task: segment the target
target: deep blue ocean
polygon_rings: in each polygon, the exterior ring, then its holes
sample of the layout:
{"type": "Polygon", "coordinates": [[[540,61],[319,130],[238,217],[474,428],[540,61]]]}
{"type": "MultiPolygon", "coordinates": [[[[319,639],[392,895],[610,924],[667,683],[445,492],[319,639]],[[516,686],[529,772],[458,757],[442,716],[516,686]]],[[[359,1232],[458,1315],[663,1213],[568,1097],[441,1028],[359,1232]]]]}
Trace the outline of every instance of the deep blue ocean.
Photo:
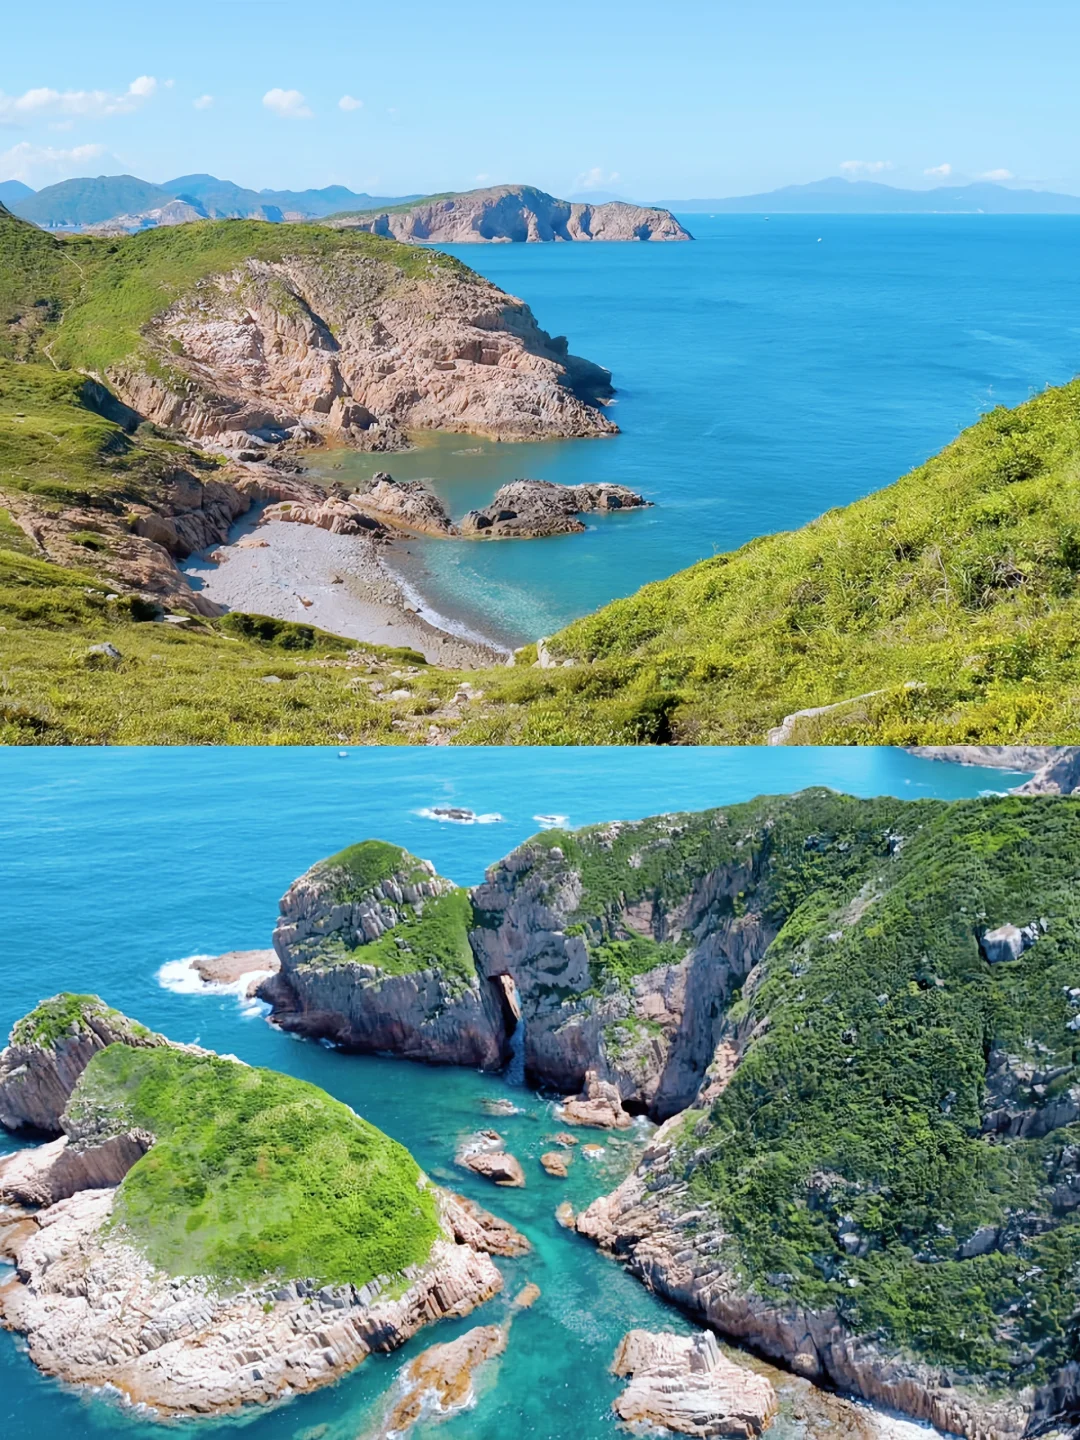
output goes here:
{"type": "Polygon", "coordinates": [[[456,516],[489,500],[498,486],[521,475],[568,483],[605,480],[629,484],[655,503],[647,512],[591,518],[587,534],[536,541],[488,543],[411,540],[398,566],[436,610],[503,641],[523,644],[637,587],[760,534],[792,527],[889,483],[934,453],[994,404],[1014,405],[1080,371],[1080,217],[900,216],[681,216],[696,238],[692,244],[465,245],[449,248],[469,265],[529,303],[543,328],[569,337],[571,350],[611,369],[618,396],[610,412],[623,432],[613,439],[502,446],[461,436],[432,438],[403,455],[332,457],[340,479],[386,468],[398,479],[429,478],[456,516]]]}
{"type": "MultiPolygon", "coordinates": [[[[346,754],[321,748],[34,749],[0,749],[0,1031],[41,999],[62,989],[93,992],[176,1040],[193,1041],[317,1082],[407,1145],[427,1171],[504,1214],[531,1237],[534,1254],[503,1265],[510,1295],[528,1278],[541,1285],[542,1298],[514,1321],[508,1353],[485,1381],[477,1406],[437,1427],[444,1440],[618,1440],[609,1408],[617,1388],[607,1371],[618,1340],[631,1325],[682,1329],[685,1322],[585,1242],[557,1227],[553,1209],[564,1197],[578,1207],[615,1185],[630,1167],[648,1128],[641,1122],[629,1137],[604,1137],[605,1155],[595,1165],[576,1157],[568,1182],[547,1177],[536,1162],[555,1123],[549,1100],[473,1072],[346,1055],[275,1032],[255,1008],[230,994],[190,993],[161,970],[193,955],[267,946],[285,887],[314,861],[364,837],[400,842],[461,884],[477,883],[486,867],[538,829],[538,816],[559,816],[569,825],[715,805],[822,783],[860,795],[955,798],[1016,784],[1018,776],[927,761],[890,749],[359,749],[346,754]],[[522,1113],[496,1122],[527,1170],[525,1190],[497,1190],[452,1166],[457,1137],[491,1122],[480,1102],[510,1093],[522,1113]],[[439,822],[423,813],[445,803],[468,807],[489,821],[468,825],[439,822]]],[[[399,1367],[421,1348],[505,1311],[498,1299],[468,1320],[424,1331],[397,1355],[372,1358],[334,1387],[237,1419],[173,1426],[189,1436],[241,1431],[253,1440],[366,1440],[399,1367]]],[[[0,1333],[0,1437],[151,1440],[162,1427],[99,1396],[70,1391],[38,1375],[12,1335],[0,1333]]],[[[772,1440],[803,1440],[814,1403],[809,1386],[781,1377],[783,1407],[772,1440]]]]}

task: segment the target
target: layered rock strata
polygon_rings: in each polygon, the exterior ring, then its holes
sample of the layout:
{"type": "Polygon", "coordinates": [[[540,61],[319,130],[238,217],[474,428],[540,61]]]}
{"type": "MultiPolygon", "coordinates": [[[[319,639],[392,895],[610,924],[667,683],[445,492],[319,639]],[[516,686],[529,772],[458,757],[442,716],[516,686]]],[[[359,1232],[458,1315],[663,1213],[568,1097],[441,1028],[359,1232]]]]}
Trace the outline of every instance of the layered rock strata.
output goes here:
{"type": "Polygon", "coordinates": [[[613,1373],[630,1381],[612,1406],[620,1418],[629,1425],[661,1429],[697,1437],[730,1436],[748,1440],[765,1432],[779,1409],[775,1390],[767,1378],[725,1358],[713,1334],[707,1331],[691,1336],[632,1330],[622,1339],[612,1366],[613,1373]]]}
{"type": "Polygon", "coordinates": [[[30,1130],[54,1136],[62,1135],[64,1111],[77,1082],[92,1056],[116,1042],[138,1047],[164,1046],[172,1043],[92,996],[58,995],[41,1003],[36,1010],[13,1028],[7,1047],[0,1054],[0,1125],[11,1131],[30,1130]]]}
{"type": "MultiPolygon", "coordinates": [[[[162,1415],[207,1414],[276,1399],[331,1382],[374,1351],[394,1350],[424,1325],[445,1317],[464,1315],[501,1289],[502,1279],[488,1254],[450,1238],[436,1240],[428,1262],[407,1275],[405,1291],[375,1282],[360,1289],[295,1281],[232,1290],[202,1277],[173,1278],[155,1271],[136,1249],[108,1231],[115,1191],[86,1190],[39,1213],[32,1233],[22,1235],[13,1247],[18,1275],[0,1289],[0,1313],[6,1326],[25,1334],[31,1359],[44,1372],[71,1383],[113,1387],[134,1404],[146,1405],[162,1415]]],[[[454,1201],[448,1196],[443,1207],[448,1231],[452,1234],[454,1201]]]]}
{"type": "Polygon", "coordinates": [[[611,393],[609,372],[569,353],[566,341],[542,331],[527,306],[455,262],[435,256],[420,273],[406,273],[396,264],[392,246],[384,254],[341,238],[335,248],[269,260],[249,258],[226,272],[206,276],[187,289],[143,329],[144,342],[161,363],[118,365],[107,376],[119,395],[138,414],[196,440],[247,455],[284,442],[305,444],[321,438],[376,452],[404,448],[408,430],[436,429],[511,440],[615,434],[616,428],[596,406],[611,393]]]}
{"type": "Polygon", "coordinates": [[[419,1060],[496,1068],[502,1064],[505,1033],[497,995],[474,970],[463,912],[451,909],[462,892],[436,873],[433,866],[391,846],[387,872],[372,879],[358,878],[346,858],[319,863],[296,881],[283,898],[273,944],[281,962],[280,972],[262,985],[258,993],[272,1004],[274,1022],[294,1032],[328,1038],[350,1049],[391,1052],[419,1060]],[[431,954],[444,944],[457,948],[462,964],[451,972],[431,954]],[[438,929],[423,930],[424,923],[432,924],[438,915],[438,929]]]}

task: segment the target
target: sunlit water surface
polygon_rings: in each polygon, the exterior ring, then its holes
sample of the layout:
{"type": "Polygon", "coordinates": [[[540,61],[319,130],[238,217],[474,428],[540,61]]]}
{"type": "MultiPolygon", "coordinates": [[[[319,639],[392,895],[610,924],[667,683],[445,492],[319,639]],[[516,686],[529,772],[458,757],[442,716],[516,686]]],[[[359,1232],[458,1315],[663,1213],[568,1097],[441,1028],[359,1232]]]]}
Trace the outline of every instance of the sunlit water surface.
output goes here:
{"type": "Polygon", "coordinates": [[[318,464],[335,478],[355,480],[385,467],[398,479],[428,478],[455,516],[489,501],[498,486],[521,475],[568,483],[610,481],[628,484],[656,503],[646,511],[590,519],[586,534],[526,542],[409,542],[394,562],[438,612],[501,640],[521,644],[644,584],[766,532],[790,528],[885,485],[938,450],[989,407],[1019,403],[1047,384],[1069,380],[1080,367],[1080,217],[900,216],[694,216],[683,217],[697,239],[681,244],[466,245],[448,248],[472,267],[529,303],[542,327],[568,336],[572,351],[611,368],[618,397],[610,412],[623,432],[613,439],[502,446],[462,436],[429,438],[411,453],[383,456],[334,455],[318,464]]]}

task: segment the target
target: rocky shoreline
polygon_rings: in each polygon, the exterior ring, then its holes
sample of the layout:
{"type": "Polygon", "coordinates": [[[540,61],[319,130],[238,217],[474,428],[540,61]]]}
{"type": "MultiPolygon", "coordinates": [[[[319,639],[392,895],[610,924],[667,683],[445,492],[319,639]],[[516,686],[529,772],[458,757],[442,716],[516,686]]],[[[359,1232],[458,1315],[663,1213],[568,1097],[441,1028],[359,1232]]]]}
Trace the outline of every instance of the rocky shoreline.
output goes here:
{"type": "MultiPolygon", "coordinates": [[[[748,1271],[724,1219],[723,1192],[712,1196],[701,1172],[715,1153],[714,1129],[768,1047],[770,1032],[805,995],[784,1000],[786,976],[832,965],[846,943],[865,946],[891,887],[943,885],[931,837],[935,815],[981,835],[1025,804],[1031,827],[1051,818],[1039,796],[918,807],[891,800],[866,802],[810,793],[717,812],[542,833],[494,866],[467,895],[393,846],[381,879],[355,886],[344,870],[369,875],[372,858],[363,844],[309,871],[285,898],[275,940],[283,969],[262,988],[277,1023],[363,1050],[497,1069],[517,1050],[529,1081],[563,1095],[561,1121],[621,1129],[639,1112],[664,1122],[633,1175],[578,1216],[561,1216],[673,1304],[794,1373],[976,1440],[1014,1440],[1050,1429],[1080,1411],[1080,1365],[1060,1355],[1037,1382],[1004,1384],[972,1363],[919,1349],[858,1318],[859,1287],[876,1284],[871,1258],[890,1243],[862,1235],[858,1197],[878,1183],[822,1165],[793,1191],[819,1227],[828,1299],[804,1301],[792,1273],[748,1271]],[[829,873],[844,873],[827,915],[794,922],[810,927],[791,957],[792,875],[812,875],[807,905],[829,873]],[[456,931],[440,928],[439,951],[460,957],[451,972],[417,940],[428,906],[456,893],[464,907],[456,931]],[[386,952],[415,970],[383,974],[377,957],[386,952]]],[[[981,1257],[993,1253],[1008,1272],[1039,1273],[1034,1243],[1068,1221],[1080,1192],[1066,1129],[1080,1113],[1080,1083],[1068,1059],[1080,978],[1053,938],[1067,924],[1048,873],[1063,860],[1056,839],[1040,852],[1050,891],[1040,900],[1013,873],[1004,915],[999,892],[969,878],[941,904],[988,913],[975,927],[911,942],[927,951],[948,1034],[965,1032],[948,996],[970,974],[991,993],[1005,967],[1026,964],[1035,994],[1043,964],[1065,980],[1060,1065],[992,1047],[967,1119],[957,1138],[976,1164],[993,1137],[1012,1136],[1013,1164],[1033,1164],[1035,1137],[1059,1136],[1033,1174],[1029,1215],[989,1225],[957,1213],[955,1240],[915,1236],[905,1258],[915,1285],[933,1258],[982,1274],[981,1257]]],[[[476,1168],[500,1183],[519,1183],[500,1137],[494,1132],[475,1147],[476,1168]]],[[[1042,1341],[996,1328],[1022,1377],[1042,1341]]],[[[850,1013],[878,1015],[892,998],[881,981],[867,998],[852,990],[843,1003],[850,1013]]],[[[850,1025],[818,1065],[837,1065],[869,1021],[850,1025]]],[[[830,982],[818,1027],[834,1012],[843,969],[830,982]]],[[[932,1113],[948,1113],[956,1095],[944,1078],[932,1113]]],[[[554,1151],[541,1160],[556,1177],[567,1168],[554,1151]]],[[[914,979],[902,992],[912,1007],[923,990],[914,979]]],[[[1002,1202],[988,1194],[975,1217],[1002,1202]]],[[[921,1044],[917,1008],[909,1032],[921,1044]]]]}

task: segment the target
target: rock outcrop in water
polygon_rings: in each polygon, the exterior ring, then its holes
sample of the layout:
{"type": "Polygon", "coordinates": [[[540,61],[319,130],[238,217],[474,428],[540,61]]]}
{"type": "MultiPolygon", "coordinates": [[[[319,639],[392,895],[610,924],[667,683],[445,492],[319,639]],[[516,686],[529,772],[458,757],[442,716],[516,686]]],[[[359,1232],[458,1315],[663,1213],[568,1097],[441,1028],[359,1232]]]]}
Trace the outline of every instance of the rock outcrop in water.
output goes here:
{"type": "Polygon", "coordinates": [[[372,1052],[389,1051],[417,1060],[497,1068],[503,1060],[504,1027],[496,994],[477,974],[468,940],[472,909],[466,893],[435,873],[433,866],[394,846],[367,841],[315,866],[296,881],[283,898],[274,943],[282,968],[259,989],[272,1006],[275,1022],[295,1032],[329,1038],[348,1048],[372,1052]]]}
{"type": "MultiPolygon", "coordinates": [[[[524,1237],[476,1205],[431,1185],[404,1150],[314,1087],[186,1047],[174,1047],[89,997],[62,996],[19,1023],[42,1039],[61,1023],[57,1000],[80,1012],[80,1023],[65,1019],[49,1096],[68,1090],[60,1141],[0,1161],[0,1197],[36,1208],[0,1210],[0,1251],[16,1265],[16,1275],[0,1287],[1,1323],[25,1336],[31,1360],[44,1372],[71,1383],[110,1387],[159,1415],[205,1414],[276,1399],[332,1381],[373,1351],[391,1350],[437,1318],[466,1315],[503,1285],[490,1254],[517,1255],[529,1249],[524,1237]],[[328,1252],[306,1273],[303,1238],[281,1235],[281,1224],[311,1234],[308,1206],[343,1240],[355,1279],[321,1273],[328,1252]],[[223,1185],[245,1211],[234,1272],[200,1264],[198,1256],[227,1254],[232,1210],[216,1212],[217,1249],[198,1252],[206,1205],[223,1185]],[[214,1115],[217,1138],[204,1150],[205,1123],[186,1129],[190,1110],[214,1115]],[[272,1178],[281,1126],[290,1183],[272,1178]],[[330,1144],[337,1159],[325,1194],[320,1144],[330,1144]],[[387,1270],[375,1271],[361,1258],[369,1241],[387,1270]],[[147,1128],[125,1129],[133,1113],[153,1112],[147,1128]],[[133,1047],[154,1057],[134,1066],[123,1057],[133,1047]],[[141,1162],[156,1144],[160,1160],[149,1173],[141,1162]],[[246,1151],[243,1137],[255,1129],[261,1138],[246,1151]],[[175,1168],[184,1184],[160,1183],[175,1168]],[[147,1187],[160,1198],[144,1210],[147,1187]],[[416,1257],[395,1268],[394,1253],[416,1257]]],[[[28,1046],[25,1034],[4,1052],[6,1074],[28,1046]]]]}
{"type": "Polygon", "coordinates": [[[745,1440],[762,1434],[770,1425],[778,1409],[777,1396],[769,1379],[725,1358],[711,1331],[691,1336],[632,1330],[622,1339],[612,1366],[613,1373],[630,1381],[614,1403],[616,1414],[627,1424],[700,1437],[730,1436],[745,1440]]]}
{"type": "MultiPolygon", "coordinates": [[[[470,893],[469,944],[494,1064],[516,1048],[530,1080],[604,1106],[609,1119],[640,1110],[665,1123],[624,1185],[577,1216],[576,1226],[666,1299],[806,1378],[851,1392],[976,1440],[1019,1440],[1080,1418],[1080,1362],[1075,1339],[1075,1275],[1080,1272],[1080,1149],[1073,1131],[1080,1122],[1080,976],[1073,937],[1080,922],[1074,879],[1080,860],[1080,806],[1070,799],[1008,796],[953,803],[856,800],[816,791],[724,809],[540,834],[494,866],[470,893]]],[[[310,1016],[337,983],[311,976],[310,1016]]],[[[406,1055],[421,1056],[422,1016],[413,1013],[406,1055]]],[[[338,997],[323,1034],[340,1026],[338,997]]]]}
{"type": "Polygon", "coordinates": [[[646,507],[651,503],[625,486],[603,483],[566,486],[547,481],[522,479],[500,487],[489,506],[469,511],[460,522],[460,533],[468,537],[490,539],[532,538],[582,532],[586,527],[579,517],[583,513],[612,512],[646,507]]]}
{"type": "Polygon", "coordinates": [[[685,241],[693,238],[668,210],[622,202],[593,204],[560,200],[533,187],[503,185],[421,200],[395,209],[334,216],[329,223],[337,228],[362,230],[404,241],[433,243],[581,241],[685,241]]]}

